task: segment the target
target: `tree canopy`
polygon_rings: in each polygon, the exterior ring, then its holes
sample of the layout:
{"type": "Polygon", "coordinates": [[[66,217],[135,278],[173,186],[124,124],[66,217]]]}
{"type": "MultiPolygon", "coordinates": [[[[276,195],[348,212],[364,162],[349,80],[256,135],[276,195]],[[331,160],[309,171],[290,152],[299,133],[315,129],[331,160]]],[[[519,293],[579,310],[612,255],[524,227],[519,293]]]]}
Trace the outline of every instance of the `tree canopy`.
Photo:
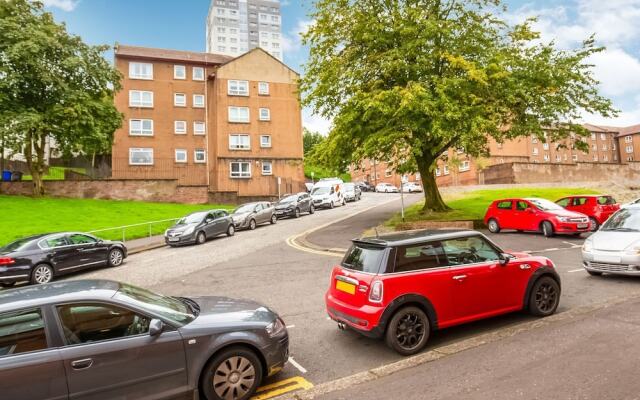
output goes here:
{"type": "Polygon", "coordinates": [[[122,116],[115,107],[113,100],[114,91],[119,90],[121,74],[103,58],[109,46],[91,46],[84,43],[80,37],[68,33],[64,25],[56,23],[50,13],[44,12],[42,3],[38,1],[20,0],[0,0],[0,123],[3,127],[4,145],[19,153],[22,148],[34,182],[34,194],[43,195],[42,177],[45,167],[45,144],[51,140],[65,154],[92,154],[109,150],[115,130],[121,126],[122,116]]]}
{"type": "Polygon", "coordinates": [[[304,102],[317,113],[333,120],[333,127],[327,139],[314,154],[318,161],[328,166],[355,163],[367,158],[389,161],[401,172],[421,172],[425,196],[425,210],[441,211],[447,208],[438,191],[434,176],[437,160],[451,148],[463,150],[469,157],[487,156],[490,137],[500,142],[526,135],[544,136],[550,126],[548,139],[554,141],[567,137],[570,132],[587,134],[578,121],[584,111],[609,116],[615,113],[609,100],[599,95],[588,58],[601,50],[592,37],[587,38],[579,49],[568,51],[556,50],[554,43],[544,43],[532,28],[533,18],[521,24],[509,24],[503,14],[505,10],[500,0],[316,0],[311,17],[315,22],[302,37],[311,50],[301,85],[304,102]]]}

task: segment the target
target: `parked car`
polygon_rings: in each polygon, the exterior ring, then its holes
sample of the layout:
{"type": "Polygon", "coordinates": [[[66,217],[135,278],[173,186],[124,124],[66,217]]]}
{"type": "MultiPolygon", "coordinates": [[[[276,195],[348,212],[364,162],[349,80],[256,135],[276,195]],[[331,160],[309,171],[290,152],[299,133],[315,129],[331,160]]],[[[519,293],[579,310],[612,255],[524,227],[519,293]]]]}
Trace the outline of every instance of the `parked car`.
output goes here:
{"type": "Polygon", "coordinates": [[[560,299],[560,279],[551,260],[547,258],[520,253],[506,253],[482,234],[474,231],[414,231],[370,238],[356,239],[340,264],[333,269],[329,288],[325,296],[328,315],[342,327],[347,326],[367,336],[385,339],[388,346],[402,355],[416,354],[424,347],[432,331],[501,314],[523,310],[537,316],[548,316],[555,312],[560,299]]]}
{"type": "Polygon", "coordinates": [[[612,274],[640,276],[640,205],[633,205],[618,211],[607,220],[598,231],[585,240],[582,250],[583,266],[589,274],[598,276],[604,273],[612,274]]]}
{"type": "Polygon", "coordinates": [[[579,235],[584,232],[588,232],[590,225],[589,220],[586,215],[568,210],[546,199],[532,198],[514,198],[497,200],[492,203],[487,210],[484,218],[484,222],[491,233],[498,233],[502,230],[509,229],[520,231],[532,231],[541,232],[547,237],[551,237],[557,234],[568,234],[579,235]]]}
{"type": "Polygon", "coordinates": [[[640,198],[638,198],[626,203],[623,204],[619,207],[622,209],[627,208],[631,206],[636,204],[640,204],[640,198]]]}
{"type": "Polygon", "coordinates": [[[595,231],[614,213],[621,208],[620,206],[611,195],[577,195],[563,198],[555,202],[559,205],[569,210],[581,213],[588,216],[591,224],[591,230],[595,231]]]}
{"type": "Polygon", "coordinates": [[[127,256],[127,247],[121,242],[103,240],[89,234],[77,232],[63,232],[37,235],[20,239],[0,248],[0,286],[7,287],[13,286],[18,282],[28,281],[32,284],[45,284],[60,276],[90,268],[102,266],[119,267],[127,256]]]}
{"type": "Polygon", "coordinates": [[[343,183],[331,181],[319,181],[314,187],[310,194],[314,205],[315,209],[324,208],[333,208],[338,205],[345,205],[346,203],[343,191],[343,183]]]}
{"type": "Polygon", "coordinates": [[[19,400],[83,398],[102,399],[166,399],[170,398],[249,399],[264,378],[273,375],[283,368],[288,358],[288,333],[282,319],[267,307],[250,301],[216,297],[169,297],[119,282],[92,280],[82,280],[43,285],[35,288],[19,288],[0,292],[0,391],[4,399],[19,400]]]}
{"type": "Polygon", "coordinates": [[[422,192],[422,188],[419,184],[412,182],[407,182],[409,183],[404,183],[402,186],[402,191],[405,193],[418,193],[422,192]]]}
{"type": "Polygon", "coordinates": [[[375,191],[381,193],[398,193],[399,191],[397,187],[389,183],[380,183],[375,187],[375,191]]]}
{"type": "Polygon", "coordinates": [[[254,202],[242,205],[235,209],[231,215],[236,229],[247,229],[254,230],[259,225],[268,223],[275,224],[277,221],[277,217],[275,213],[275,208],[273,204],[268,202],[254,202]]]}
{"type": "Polygon", "coordinates": [[[312,214],[315,212],[315,208],[309,194],[305,192],[291,195],[287,195],[280,200],[275,206],[275,211],[277,218],[292,217],[299,218],[302,212],[312,214]]]}
{"type": "Polygon", "coordinates": [[[225,210],[210,210],[191,213],[177,221],[177,223],[165,231],[165,242],[171,246],[175,246],[189,244],[203,244],[209,239],[225,234],[232,237],[235,233],[235,227],[232,219],[225,210]]]}
{"type": "Polygon", "coordinates": [[[374,186],[367,182],[357,182],[356,185],[360,188],[362,192],[372,192],[375,190],[374,186]]]}
{"type": "Polygon", "coordinates": [[[349,202],[350,201],[359,201],[361,198],[362,194],[361,190],[356,184],[352,183],[345,183],[344,186],[344,195],[345,201],[349,202]]]}

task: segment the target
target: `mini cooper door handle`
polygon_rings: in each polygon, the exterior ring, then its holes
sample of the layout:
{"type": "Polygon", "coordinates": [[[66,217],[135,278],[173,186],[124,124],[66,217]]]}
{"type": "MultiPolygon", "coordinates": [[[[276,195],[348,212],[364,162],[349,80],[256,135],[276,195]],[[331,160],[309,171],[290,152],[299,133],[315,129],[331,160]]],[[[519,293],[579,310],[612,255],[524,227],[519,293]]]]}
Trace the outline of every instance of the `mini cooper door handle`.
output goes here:
{"type": "Polygon", "coordinates": [[[468,276],[466,275],[457,275],[452,277],[454,278],[452,279],[459,281],[465,280],[464,279],[468,276]]]}
{"type": "Polygon", "coordinates": [[[75,370],[83,370],[91,367],[93,363],[93,359],[87,358],[89,359],[84,359],[73,361],[71,363],[72,368],[75,370]]]}

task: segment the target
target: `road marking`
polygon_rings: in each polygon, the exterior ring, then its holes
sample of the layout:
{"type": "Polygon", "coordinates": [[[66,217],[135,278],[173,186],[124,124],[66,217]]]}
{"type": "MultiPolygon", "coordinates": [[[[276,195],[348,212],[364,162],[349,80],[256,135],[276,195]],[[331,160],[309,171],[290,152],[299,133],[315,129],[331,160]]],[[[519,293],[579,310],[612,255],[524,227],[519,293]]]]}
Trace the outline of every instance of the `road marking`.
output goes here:
{"type": "Polygon", "coordinates": [[[581,269],[570,270],[567,272],[572,273],[584,271],[586,270],[583,268],[579,268],[581,269]]]}
{"type": "Polygon", "coordinates": [[[566,241],[561,242],[569,245],[573,248],[576,248],[581,247],[583,246],[579,244],[566,241]]]}
{"type": "Polygon", "coordinates": [[[561,249],[558,248],[550,248],[543,250],[544,251],[557,251],[561,249]]]}
{"type": "Polygon", "coordinates": [[[295,377],[284,380],[258,388],[255,395],[250,400],[266,400],[298,390],[310,390],[314,385],[302,377],[295,377]]]}
{"type": "Polygon", "coordinates": [[[289,357],[288,361],[297,369],[302,373],[304,374],[308,372],[308,371],[297,362],[291,357],[289,357]]]}
{"type": "Polygon", "coordinates": [[[288,329],[295,328],[295,325],[287,325],[286,328],[288,329]]]}

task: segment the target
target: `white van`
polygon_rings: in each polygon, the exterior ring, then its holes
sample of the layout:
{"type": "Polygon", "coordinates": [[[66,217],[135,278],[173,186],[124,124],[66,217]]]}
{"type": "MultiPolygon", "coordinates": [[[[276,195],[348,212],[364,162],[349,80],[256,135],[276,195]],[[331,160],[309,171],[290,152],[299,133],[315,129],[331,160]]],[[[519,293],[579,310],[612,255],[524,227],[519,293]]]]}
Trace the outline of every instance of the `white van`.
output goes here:
{"type": "Polygon", "coordinates": [[[310,194],[315,208],[333,208],[339,205],[345,205],[346,203],[344,196],[344,187],[343,189],[344,182],[340,179],[335,178],[333,179],[328,179],[322,180],[315,184],[310,194]]]}

